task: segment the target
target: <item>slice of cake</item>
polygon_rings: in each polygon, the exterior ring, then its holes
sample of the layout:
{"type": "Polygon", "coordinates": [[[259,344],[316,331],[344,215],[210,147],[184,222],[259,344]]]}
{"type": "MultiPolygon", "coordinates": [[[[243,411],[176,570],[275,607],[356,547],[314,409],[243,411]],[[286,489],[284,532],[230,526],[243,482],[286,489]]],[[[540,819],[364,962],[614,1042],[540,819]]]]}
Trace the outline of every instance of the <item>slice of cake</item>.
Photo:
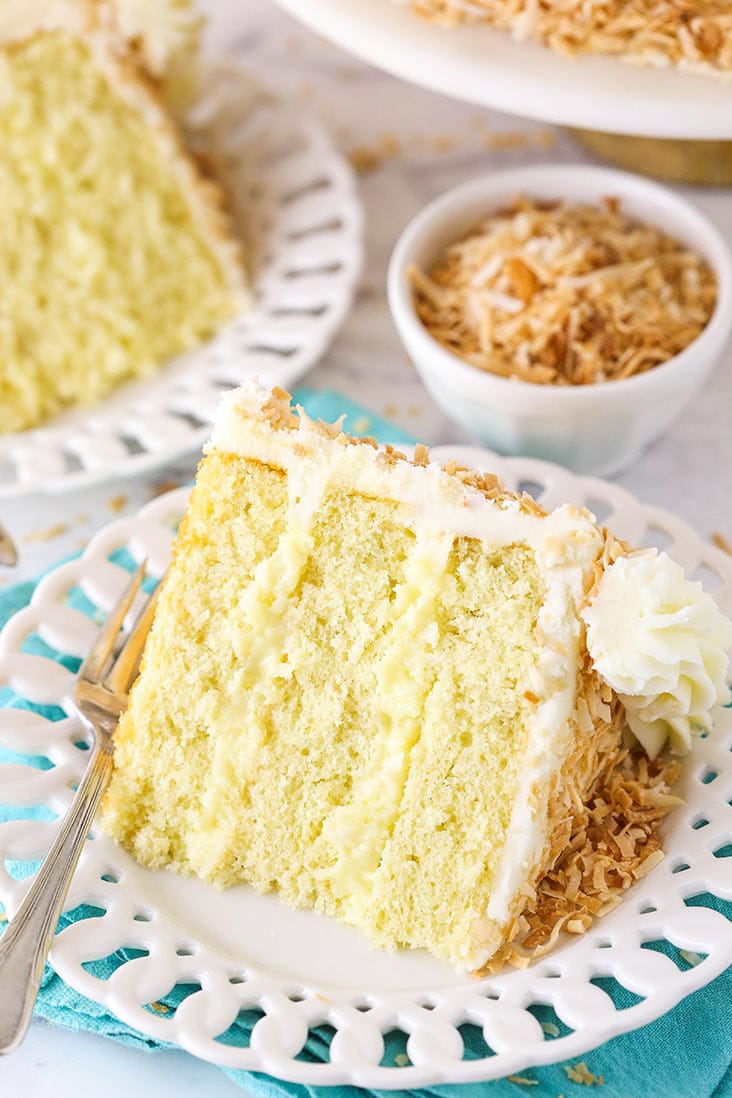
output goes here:
{"type": "Polygon", "coordinates": [[[292,413],[284,393],[267,393],[251,384],[226,397],[178,538],[138,680],[116,735],[115,773],[105,804],[103,826],[142,863],[198,876],[220,887],[246,881],[261,891],[276,889],[290,905],[314,908],[357,926],[379,947],[421,946],[463,969],[477,969],[515,934],[538,881],[561,855],[594,784],[623,755],[624,704],[611,686],[616,681],[639,729],[657,751],[670,722],[679,745],[724,694],[725,647],[732,642],[732,629],[700,586],[689,584],[668,558],[649,552],[631,555],[585,512],[567,505],[548,515],[529,498],[504,492],[496,478],[430,464],[425,447],[417,447],[414,460],[292,413]]]}
{"type": "Polygon", "coordinates": [[[248,297],[237,244],[229,237],[219,189],[202,176],[184,148],[180,133],[158,92],[177,93],[196,24],[180,0],[32,0],[0,0],[0,284],[3,288],[0,333],[0,431],[27,429],[70,405],[93,403],[123,380],[149,375],[169,358],[198,344],[247,304],[248,297]]]}

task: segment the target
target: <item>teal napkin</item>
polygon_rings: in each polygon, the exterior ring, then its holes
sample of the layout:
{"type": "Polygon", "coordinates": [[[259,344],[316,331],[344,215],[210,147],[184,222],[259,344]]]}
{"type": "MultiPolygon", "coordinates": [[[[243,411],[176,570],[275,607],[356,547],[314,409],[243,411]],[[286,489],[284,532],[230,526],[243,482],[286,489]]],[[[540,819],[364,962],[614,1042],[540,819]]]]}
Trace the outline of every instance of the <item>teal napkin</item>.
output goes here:
{"type": "MultiPolygon", "coordinates": [[[[597,1080],[589,1089],[602,1087],[598,1098],[732,1098],[732,969],[690,997],[657,1022],[613,1040],[594,1051],[568,1062],[521,1072],[519,1076],[484,1084],[440,1086],[422,1091],[376,1091],[384,1097],[412,1094],[445,1098],[577,1098],[588,1093],[587,1086],[573,1081],[566,1072],[582,1060],[597,1080]]],[[[47,965],[35,1014],[68,1029],[92,1031],[133,1046],[153,1051],[164,1046],[127,1027],[103,1008],[67,987],[47,965]]],[[[347,429],[360,434],[371,434],[384,441],[410,443],[410,436],[336,393],[301,389],[294,395],[312,417],[332,421],[345,412],[347,429]]],[[[230,1077],[253,1095],[269,1098],[317,1098],[322,1093],[330,1098],[358,1098],[369,1093],[354,1087],[320,1088],[286,1083],[258,1074],[229,1070],[230,1077]]],[[[30,600],[36,582],[26,582],[0,593],[0,626],[30,600]]],[[[315,1031],[310,1035],[305,1054],[315,1062],[327,1058],[327,1031],[315,1031]]],[[[484,1055],[481,1032],[469,1025],[462,1030],[469,1059],[484,1055]]],[[[45,818],[42,808],[19,809],[0,805],[0,821],[22,818],[45,818]]],[[[240,1019],[231,1037],[232,1043],[247,1044],[251,1028],[258,1016],[254,1012],[249,1019],[240,1019]]],[[[75,669],[77,663],[51,651],[39,639],[28,643],[30,648],[75,669]]],[[[6,688],[0,691],[0,707],[33,708],[6,688]]],[[[96,975],[105,976],[125,960],[122,955],[95,963],[96,975]]],[[[396,1064],[404,1049],[396,1038],[387,1039],[387,1059],[396,1064]]],[[[187,991],[179,986],[162,1003],[172,1013],[187,991]]],[[[548,1008],[536,1008],[537,1018],[550,1026],[557,1021],[548,1008]]],[[[83,908],[63,916],[61,927],[88,914],[83,908]]],[[[631,1006],[633,999],[614,994],[617,1006],[631,1006]]],[[[714,903],[732,921],[732,904],[714,903]]],[[[81,595],[72,597],[72,604],[90,612],[81,595]]],[[[0,749],[0,762],[16,761],[18,757],[0,749]]],[[[38,707],[51,718],[62,714],[38,707]]],[[[37,758],[34,765],[47,766],[46,761],[37,758]]]]}

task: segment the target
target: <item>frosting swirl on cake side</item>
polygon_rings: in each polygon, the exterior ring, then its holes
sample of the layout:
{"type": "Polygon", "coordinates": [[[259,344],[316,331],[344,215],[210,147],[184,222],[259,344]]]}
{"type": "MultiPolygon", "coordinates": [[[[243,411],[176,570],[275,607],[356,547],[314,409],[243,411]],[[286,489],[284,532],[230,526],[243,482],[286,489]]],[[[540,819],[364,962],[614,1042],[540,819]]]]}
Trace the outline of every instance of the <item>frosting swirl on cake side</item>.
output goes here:
{"type": "Polygon", "coordinates": [[[619,697],[624,706],[629,727],[652,759],[657,755],[668,739],[672,751],[681,754],[690,750],[692,734],[710,730],[711,710],[730,698],[726,678],[728,663],[727,651],[732,647],[732,623],[722,614],[713,598],[703,590],[701,583],[687,580],[681,567],[665,553],[645,549],[620,558],[606,569],[596,594],[581,613],[587,627],[587,647],[595,669],[619,697]]]}

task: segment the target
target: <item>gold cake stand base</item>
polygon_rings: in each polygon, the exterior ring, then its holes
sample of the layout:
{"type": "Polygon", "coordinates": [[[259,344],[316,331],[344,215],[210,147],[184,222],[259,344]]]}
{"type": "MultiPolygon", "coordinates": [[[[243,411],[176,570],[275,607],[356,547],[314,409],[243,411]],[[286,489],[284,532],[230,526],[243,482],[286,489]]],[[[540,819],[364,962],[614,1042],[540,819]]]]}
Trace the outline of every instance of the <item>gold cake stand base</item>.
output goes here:
{"type": "Polygon", "coordinates": [[[732,140],[680,140],[637,137],[604,133],[585,129],[570,128],[569,132],[590,152],[623,168],[658,178],[687,183],[714,186],[732,186],[732,140]]]}

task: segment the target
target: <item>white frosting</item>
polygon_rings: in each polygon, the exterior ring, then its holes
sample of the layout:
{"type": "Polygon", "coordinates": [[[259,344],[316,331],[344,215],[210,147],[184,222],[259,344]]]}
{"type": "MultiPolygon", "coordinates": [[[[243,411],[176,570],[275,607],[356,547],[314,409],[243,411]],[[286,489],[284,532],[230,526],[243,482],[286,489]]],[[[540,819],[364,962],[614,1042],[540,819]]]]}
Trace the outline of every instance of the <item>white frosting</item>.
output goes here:
{"type": "Polygon", "coordinates": [[[278,431],[262,420],[247,418],[260,414],[271,394],[249,380],[239,388],[224,395],[220,404],[214,431],[204,451],[218,450],[268,462],[288,471],[304,464],[326,462],[330,467],[330,483],[346,485],[356,492],[384,497],[412,508],[415,527],[451,531],[455,536],[478,537],[499,545],[523,543],[539,554],[542,571],[561,573],[571,556],[577,565],[595,561],[601,544],[600,536],[588,512],[567,505],[546,516],[526,512],[517,500],[490,501],[477,489],[461,484],[439,465],[417,466],[405,461],[392,462],[383,451],[377,453],[368,446],[333,446],[332,440],[323,436],[303,412],[297,432],[278,431]]]}
{"type": "Polygon", "coordinates": [[[709,730],[713,707],[730,699],[726,679],[728,664],[727,651],[732,645],[732,623],[721,614],[713,598],[703,591],[701,583],[688,581],[680,566],[663,553],[647,549],[619,559],[604,572],[597,595],[582,614],[587,626],[587,646],[596,670],[617,693],[625,707],[628,724],[652,759],[669,739],[673,751],[683,753],[690,749],[692,733],[709,730]]]}

